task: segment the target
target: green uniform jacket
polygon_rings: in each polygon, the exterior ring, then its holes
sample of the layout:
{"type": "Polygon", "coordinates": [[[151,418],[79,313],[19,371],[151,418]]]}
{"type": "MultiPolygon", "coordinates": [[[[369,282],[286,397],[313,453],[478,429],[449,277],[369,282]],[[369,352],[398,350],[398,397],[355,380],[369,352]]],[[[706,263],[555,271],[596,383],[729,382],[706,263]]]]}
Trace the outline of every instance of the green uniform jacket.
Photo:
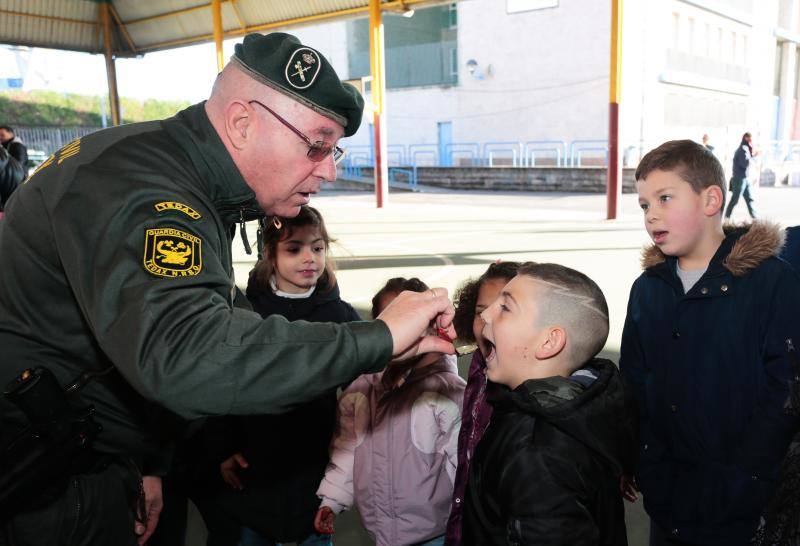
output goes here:
{"type": "MultiPolygon", "coordinates": [[[[117,371],[91,381],[81,392],[81,401],[94,405],[103,430],[94,446],[100,451],[131,456],[154,474],[163,469],[166,449],[175,433],[165,426],[176,414],[186,419],[225,414],[267,414],[284,412],[362,374],[381,370],[391,357],[392,341],[388,328],[381,321],[340,324],[289,322],[277,315],[263,320],[258,314],[234,306],[235,288],[232,271],[231,242],[237,220],[262,217],[262,212],[199,103],[170,119],[112,128],[78,139],[55,154],[15,193],[0,224],[0,388],[27,367],[47,366],[64,386],[86,370],[101,370],[112,364],[117,371]]],[[[23,415],[2,398],[0,436],[5,440],[24,423],[23,415]]]]}

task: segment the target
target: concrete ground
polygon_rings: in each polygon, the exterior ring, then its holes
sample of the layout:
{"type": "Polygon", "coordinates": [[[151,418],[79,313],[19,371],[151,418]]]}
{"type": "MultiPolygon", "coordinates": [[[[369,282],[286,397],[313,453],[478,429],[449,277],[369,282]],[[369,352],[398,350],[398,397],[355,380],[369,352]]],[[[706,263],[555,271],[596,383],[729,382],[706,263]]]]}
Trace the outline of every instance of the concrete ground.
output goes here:
{"type": "MultiPolygon", "coordinates": [[[[466,279],[480,275],[490,263],[497,259],[522,261],[557,262],[586,272],[601,286],[609,303],[611,330],[604,354],[616,362],[630,285],[640,272],[639,257],[642,246],[648,242],[636,195],[623,195],[619,220],[605,221],[605,196],[588,194],[467,192],[417,193],[391,193],[389,207],[376,210],[373,195],[364,193],[325,191],[311,201],[322,213],[330,233],[337,241],[332,250],[337,259],[338,277],[342,296],[367,317],[371,298],[387,279],[397,276],[417,276],[431,286],[444,286],[451,292],[466,279]]],[[[756,206],[761,217],[777,221],[786,226],[800,223],[800,187],[755,189],[756,206]]],[[[631,546],[646,545],[650,524],[640,502],[625,507],[631,546]]],[[[371,544],[361,528],[356,515],[351,512],[340,518],[336,540],[339,545],[356,546],[371,544]]],[[[234,253],[237,283],[243,286],[254,261],[237,242],[234,253]]],[[[204,545],[202,526],[195,521],[187,544],[204,545]]],[[[745,204],[741,201],[733,215],[734,220],[747,220],[745,204]]],[[[249,240],[256,241],[253,227],[249,240]]]]}

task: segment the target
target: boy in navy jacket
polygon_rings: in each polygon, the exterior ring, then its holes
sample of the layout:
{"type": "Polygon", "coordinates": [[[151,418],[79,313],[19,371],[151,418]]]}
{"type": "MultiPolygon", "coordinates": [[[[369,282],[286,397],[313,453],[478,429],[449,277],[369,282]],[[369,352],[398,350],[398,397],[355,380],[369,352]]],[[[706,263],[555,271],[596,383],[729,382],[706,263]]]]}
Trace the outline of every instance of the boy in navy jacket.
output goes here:
{"type": "Polygon", "coordinates": [[[785,262],[777,258],[783,243],[784,230],[765,222],[723,227],[722,214],[725,198],[723,169],[715,157],[699,144],[686,140],[665,142],[645,156],[636,171],[637,189],[647,231],[655,243],[643,253],[643,272],[631,289],[619,363],[639,402],[641,428],[640,459],[636,477],[651,519],[651,545],[673,544],[734,545],[747,544],[758,523],[760,514],[774,489],[781,461],[799,422],[788,408],[790,369],[786,340],[800,341],[800,276],[785,262]]]}

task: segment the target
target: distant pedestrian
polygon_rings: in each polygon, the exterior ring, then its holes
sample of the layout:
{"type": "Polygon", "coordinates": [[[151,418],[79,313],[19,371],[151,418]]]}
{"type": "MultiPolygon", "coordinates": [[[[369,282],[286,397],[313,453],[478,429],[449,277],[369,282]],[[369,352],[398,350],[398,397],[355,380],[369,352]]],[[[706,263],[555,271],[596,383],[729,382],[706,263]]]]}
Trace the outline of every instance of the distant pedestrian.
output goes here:
{"type": "Polygon", "coordinates": [[[0,147],[0,219],[3,215],[3,211],[8,200],[24,178],[24,170],[18,161],[12,157],[5,148],[0,147]]]}
{"type": "Polygon", "coordinates": [[[731,194],[729,203],[725,212],[725,219],[730,218],[732,212],[740,197],[743,196],[751,218],[756,219],[756,213],[751,192],[751,186],[748,179],[748,174],[753,158],[758,153],[753,151],[751,133],[747,132],[743,134],[739,147],[734,154],[732,170],[732,176],[729,187],[731,194]]]}
{"type": "Polygon", "coordinates": [[[16,136],[13,127],[6,125],[0,125],[0,142],[5,149],[20,163],[27,177],[28,157],[27,148],[19,137],[16,136]]]}
{"type": "Polygon", "coordinates": [[[714,146],[710,144],[710,138],[709,136],[706,132],[702,137],[702,142],[703,146],[711,152],[713,153],[715,148],[714,146]]]}

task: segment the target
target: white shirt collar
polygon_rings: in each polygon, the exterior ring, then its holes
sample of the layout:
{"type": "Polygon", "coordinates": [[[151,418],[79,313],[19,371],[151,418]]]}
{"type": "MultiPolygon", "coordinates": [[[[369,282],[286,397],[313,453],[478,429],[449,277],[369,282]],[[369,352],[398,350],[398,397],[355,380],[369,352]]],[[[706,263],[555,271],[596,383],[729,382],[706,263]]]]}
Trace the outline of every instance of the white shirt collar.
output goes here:
{"type": "Polygon", "coordinates": [[[313,293],[316,287],[317,286],[312,286],[309,290],[303,293],[288,293],[280,290],[278,290],[274,274],[270,279],[270,285],[272,290],[275,295],[286,298],[293,299],[301,299],[310,297],[313,293]]]}

